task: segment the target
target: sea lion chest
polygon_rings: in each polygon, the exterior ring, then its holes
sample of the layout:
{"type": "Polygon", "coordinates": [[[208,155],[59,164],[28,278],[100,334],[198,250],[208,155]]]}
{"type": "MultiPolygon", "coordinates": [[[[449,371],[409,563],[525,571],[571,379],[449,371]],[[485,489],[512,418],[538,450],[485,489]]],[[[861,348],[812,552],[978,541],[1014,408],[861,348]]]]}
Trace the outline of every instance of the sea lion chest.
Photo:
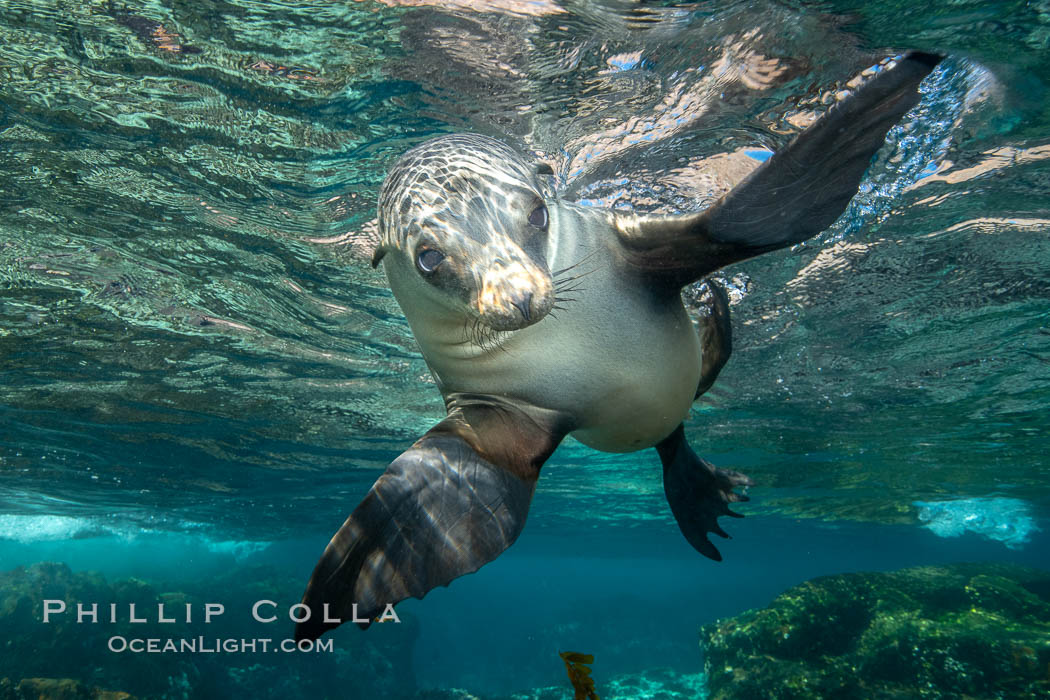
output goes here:
{"type": "Polygon", "coordinates": [[[402,305],[442,393],[462,392],[495,395],[518,403],[556,410],[571,415],[576,428],[572,434],[590,447],[605,451],[627,452],[648,447],[663,439],[684,419],[695,396],[701,365],[700,347],[694,327],[677,293],[658,295],[615,259],[610,237],[614,235],[605,218],[589,209],[563,205],[552,208],[551,239],[547,250],[549,270],[571,269],[555,278],[563,289],[554,312],[534,325],[498,337],[495,346],[481,347],[464,341],[463,323],[437,322],[402,305]]]}

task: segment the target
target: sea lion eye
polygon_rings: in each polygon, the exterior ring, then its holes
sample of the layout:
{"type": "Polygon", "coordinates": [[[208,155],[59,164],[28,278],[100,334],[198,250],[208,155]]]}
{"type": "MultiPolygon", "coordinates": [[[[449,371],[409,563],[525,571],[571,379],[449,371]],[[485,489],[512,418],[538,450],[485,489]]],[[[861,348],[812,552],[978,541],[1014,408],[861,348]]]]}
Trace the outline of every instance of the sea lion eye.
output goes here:
{"type": "Polygon", "coordinates": [[[542,204],[541,204],[531,211],[528,217],[528,223],[532,226],[541,229],[546,229],[549,223],[547,208],[542,204]]]}
{"type": "Polygon", "coordinates": [[[438,250],[431,248],[424,248],[418,253],[416,263],[421,272],[428,274],[432,273],[444,260],[446,256],[438,250]]]}

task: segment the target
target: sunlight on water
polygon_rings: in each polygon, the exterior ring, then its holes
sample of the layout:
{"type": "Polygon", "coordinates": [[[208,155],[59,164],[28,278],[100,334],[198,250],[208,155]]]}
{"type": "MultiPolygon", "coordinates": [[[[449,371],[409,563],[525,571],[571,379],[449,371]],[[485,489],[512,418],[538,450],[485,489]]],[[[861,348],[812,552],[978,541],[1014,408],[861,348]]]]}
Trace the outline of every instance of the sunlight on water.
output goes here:
{"type": "Polygon", "coordinates": [[[1011,548],[1020,549],[1028,542],[1033,533],[1039,530],[1030,514],[1029,504],[1017,499],[1000,497],[963,499],[935,502],[917,502],[913,503],[919,510],[919,520],[934,533],[943,537],[957,537],[969,531],[1000,542],[1011,548]]]}

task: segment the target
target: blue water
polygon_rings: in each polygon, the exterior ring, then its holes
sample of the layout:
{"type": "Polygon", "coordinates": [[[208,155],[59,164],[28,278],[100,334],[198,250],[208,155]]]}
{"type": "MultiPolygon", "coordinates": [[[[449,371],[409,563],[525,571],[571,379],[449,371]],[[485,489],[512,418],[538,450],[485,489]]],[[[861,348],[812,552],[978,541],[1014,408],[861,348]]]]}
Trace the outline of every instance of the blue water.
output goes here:
{"type": "MultiPolygon", "coordinates": [[[[1050,303],[1050,64],[1050,10],[1037,3],[699,3],[358,3],[152,2],[135,6],[17,1],[0,7],[0,569],[50,561],[156,587],[223,599],[272,593],[294,603],[326,541],[389,462],[442,416],[441,402],[383,276],[369,266],[377,190],[388,167],[405,149],[439,132],[468,131],[494,135],[553,164],[562,197],[592,205],[667,212],[690,211],[710,202],[884,58],[913,47],[948,55],[923,86],[923,101],[890,135],[845,215],[817,239],[719,272],[732,301],[735,352],[713,391],[695,406],[686,431],[698,454],[757,481],[717,565],[697,555],[680,536],[664,502],[656,454],[605,455],[568,441],[545,466],[524,535],[502,558],[447,588],[401,605],[407,623],[334,632],[346,655],[321,670],[305,660],[265,663],[253,681],[247,659],[154,668],[169,697],[220,697],[239,692],[335,697],[351,675],[379,679],[351,697],[372,697],[397,672],[410,671],[396,692],[459,688],[484,696],[568,687],[557,650],[593,652],[598,683],[666,667],[684,678],[702,672],[698,626],[766,604],[785,588],[818,575],[970,560],[1045,566],[1050,559],[1050,303]]],[[[20,651],[37,649],[35,676],[56,673],[113,689],[123,658],[103,653],[66,670],[38,627],[0,632],[20,651]]]]}
{"type": "MultiPolygon", "coordinates": [[[[697,556],[673,528],[622,528],[615,525],[567,534],[531,526],[507,553],[477,573],[429,594],[423,601],[407,600],[397,608],[415,636],[411,656],[401,659],[422,688],[469,688],[478,693],[520,693],[535,687],[564,686],[564,670],[552,649],[584,649],[598,658],[594,673],[603,681],[667,666],[684,675],[701,673],[702,667],[696,644],[699,626],[747,609],[761,607],[790,586],[817,576],[853,571],[891,571],[904,567],[970,561],[1006,562],[1045,568],[1050,539],[1041,533],[1018,552],[972,533],[950,540],[907,526],[872,526],[846,522],[824,523],[770,517],[745,519],[733,528],[732,551],[745,552],[716,566],[697,556]]],[[[219,544],[174,533],[20,544],[5,542],[0,553],[11,565],[51,559],[67,562],[74,570],[98,570],[113,580],[131,576],[185,587],[234,571],[258,577],[257,567],[276,567],[287,572],[309,571],[326,537],[282,540],[261,551],[252,546],[219,544]]],[[[255,626],[257,635],[291,634],[291,622],[255,626]]],[[[338,644],[349,644],[349,637],[376,633],[342,628],[334,633],[338,644]]],[[[234,596],[224,587],[213,590],[214,600],[228,603],[234,596]]],[[[293,600],[283,600],[264,587],[281,604],[280,615],[293,600]]],[[[369,666],[363,663],[351,673],[369,674],[369,666]]]]}

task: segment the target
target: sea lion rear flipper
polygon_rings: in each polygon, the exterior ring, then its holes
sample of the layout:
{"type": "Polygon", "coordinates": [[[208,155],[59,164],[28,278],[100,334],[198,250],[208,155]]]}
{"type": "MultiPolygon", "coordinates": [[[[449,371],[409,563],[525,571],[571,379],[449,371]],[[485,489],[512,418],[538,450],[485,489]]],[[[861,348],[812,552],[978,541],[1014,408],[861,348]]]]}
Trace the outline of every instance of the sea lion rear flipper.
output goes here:
{"type": "Polygon", "coordinates": [[[663,464],[665,495],[682,533],[693,547],[703,555],[717,561],[723,558],[707,536],[710,532],[725,538],[730,536],[716,523],[719,516],[744,517],[728,508],[728,503],[748,501],[748,497],[732,490],[739,486],[751,486],[754,482],[747,476],[735,471],[717,468],[696,455],[686,441],[683,426],[679,425],[673,433],[656,446],[663,464]]]}
{"type": "Polygon", "coordinates": [[[711,388],[732,353],[732,331],[729,313],[729,299],[724,287],[713,279],[704,280],[710,292],[709,313],[701,318],[699,332],[702,350],[702,360],[701,375],[694,399],[699,397],[711,388]]]}
{"type": "Polygon", "coordinates": [[[310,619],[297,625],[295,639],[314,639],[345,621],[374,619],[389,605],[411,597],[422,598],[428,591],[474,571],[503,552],[517,537],[523,528],[541,465],[565,435],[554,419],[548,423],[519,409],[477,398],[465,400],[451,408],[448,416],[390,464],[332,539],[315,568],[302,601],[311,611],[310,619]],[[324,605],[328,605],[328,616],[340,622],[325,622],[324,605]]]}
{"type": "Polygon", "coordinates": [[[910,52],[831,108],[827,113],[766,161],[711,207],[697,214],[669,217],[616,214],[616,228],[625,258],[629,265],[646,269],[679,287],[728,264],[807,240],[835,222],[857,191],[862,177],[889,130],[920,100],[917,88],[943,57],[926,53],[910,52]]]}

